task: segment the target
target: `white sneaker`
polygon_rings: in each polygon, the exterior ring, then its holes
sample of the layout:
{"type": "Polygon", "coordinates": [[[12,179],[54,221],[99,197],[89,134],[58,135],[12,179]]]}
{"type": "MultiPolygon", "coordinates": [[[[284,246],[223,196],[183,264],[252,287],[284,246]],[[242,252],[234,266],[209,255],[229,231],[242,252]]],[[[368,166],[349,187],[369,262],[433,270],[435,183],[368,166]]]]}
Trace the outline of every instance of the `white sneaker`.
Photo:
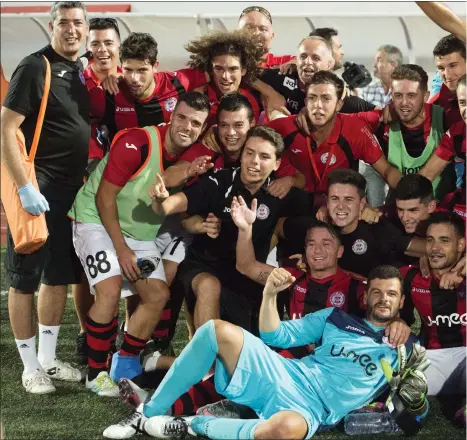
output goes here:
{"type": "Polygon", "coordinates": [[[162,439],[171,438],[183,438],[188,435],[196,435],[190,428],[191,421],[197,416],[183,417],[161,416],[156,416],[147,419],[143,425],[143,431],[153,437],[162,439]]]}
{"type": "Polygon", "coordinates": [[[104,430],[103,435],[105,438],[114,439],[127,439],[133,437],[135,434],[143,432],[141,428],[144,423],[147,419],[141,412],[135,410],[135,412],[117,424],[109,426],[104,430]]]}
{"type": "Polygon", "coordinates": [[[23,373],[22,378],[22,383],[27,392],[34,394],[44,394],[51,393],[57,391],[51,380],[42,369],[35,372],[27,375],[23,373]]]}
{"type": "Polygon", "coordinates": [[[91,390],[99,396],[110,397],[119,397],[119,390],[118,385],[114,382],[106,371],[101,371],[98,375],[94,380],[90,381],[86,378],[86,388],[91,390]]]}
{"type": "Polygon", "coordinates": [[[55,359],[52,364],[42,366],[47,376],[51,379],[69,381],[75,382],[79,382],[84,379],[85,373],[66,362],[55,359]]]}

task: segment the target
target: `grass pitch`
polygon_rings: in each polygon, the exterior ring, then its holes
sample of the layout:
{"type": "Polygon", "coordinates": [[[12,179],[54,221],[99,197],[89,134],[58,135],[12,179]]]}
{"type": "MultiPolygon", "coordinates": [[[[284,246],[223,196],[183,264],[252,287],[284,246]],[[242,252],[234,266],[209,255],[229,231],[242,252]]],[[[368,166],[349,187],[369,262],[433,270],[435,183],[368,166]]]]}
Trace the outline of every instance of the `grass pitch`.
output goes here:
{"type": "MultiPolygon", "coordinates": [[[[57,393],[48,395],[36,396],[26,393],[21,384],[22,366],[10,328],[6,292],[8,288],[6,284],[3,263],[4,249],[1,249],[0,344],[1,400],[1,416],[5,429],[6,439],[51,440],[80,440],[103,439],[102,432],[109,425],[118,422],[130,412],[118,399],[100,398],[86,391],[83,385],[56,381],[57,393]]],[[[438,400],[430,399],[431,409],[426,421],[426,426],[416,438],[430,440],[462,440],[466,438],[466,431],[455,427],[441,413],[438,400]]],[[[71,299],[69,299],[60,332],[58,351],[59,358],[66,361],[72,360],[75,347],[75,338],[79,328],[71,299]]],[[[399,434],[381,434],[350,437],[339,431],[335,430],[316,435],[316,439],[329,440],[353,439],[357,440],[380,439],[393,439],[403,437],[399,434]]],[[[187,342],[186,328],[182,312],[177,328],[177,333],[173,344],[177,355],[187,342]]],[[[150,438],[140,435],[135,438],[150,438]]]]}

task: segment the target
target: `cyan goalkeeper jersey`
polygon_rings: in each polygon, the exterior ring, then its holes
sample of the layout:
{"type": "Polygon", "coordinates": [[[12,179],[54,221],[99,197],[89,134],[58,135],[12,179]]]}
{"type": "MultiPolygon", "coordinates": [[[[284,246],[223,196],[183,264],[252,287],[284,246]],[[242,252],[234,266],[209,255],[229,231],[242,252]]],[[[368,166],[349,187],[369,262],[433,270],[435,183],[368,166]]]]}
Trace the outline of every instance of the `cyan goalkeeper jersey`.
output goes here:
{"type": "MultiPolygon", "coordinates": [[[[348,314],[337,308],[327,308],[299,319],[282,322],[279,328],[274,332],[260,332],[261,339],[270,346],[281,348],[287,348],[316,343],[317,347],[311,354],[301,359],[291,360],[303,374],[296,377],[299,382],[304,374],[308,382],[301,385],[314,391],[322,403],[328,417],[321,422],[327,425],[333,425],[348,413],[369,403],[388,387],[380,362],[385,358],[395,370],[399,368],[397,350],[391,347],[384,333],[385,327],[376,327],[365,320],[348,314]]],[[[412,346],[418,339],[412,334],[406,344],[408,355],[411,351],[412,346]]]]}

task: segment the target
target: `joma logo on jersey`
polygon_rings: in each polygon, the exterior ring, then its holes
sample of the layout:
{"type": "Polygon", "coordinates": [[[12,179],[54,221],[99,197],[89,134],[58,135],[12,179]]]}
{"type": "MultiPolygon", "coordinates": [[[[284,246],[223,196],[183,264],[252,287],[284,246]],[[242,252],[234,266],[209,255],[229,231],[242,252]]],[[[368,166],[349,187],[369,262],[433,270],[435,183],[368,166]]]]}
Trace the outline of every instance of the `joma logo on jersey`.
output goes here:
{"type": "Polygon", "coordinates": [[[288,77],[285,77],[283,83],[284,86],[291,90],[293,90],[298,87],[295,80],[288,77]]]}
{"type": "Polygon", "coordinates": [[[438,315],[434,321],[429,315],[428,318],[428,325],[431,326],[435,325],[440,327],[440,324],[445,324],[446,322],[449,328],[453,325],[458,325],[460,324],[466,326],[467,324],[467,313],[460,315],[458,313],[454,313],[450,315],[438,315]]]}
{"type": "Polygon", "coordinates": [[[331,356],[336,357],[344,357],[350,360],[354,363],[358,362],[364,371],[366,376],[371,377],[375,374],[372,373],[377,370],[376,364],[372,362],[372,358],[367,354],[358,354],[352,350],[346,353],[344,352],[345,347],[341,347],[340,350],[333,345],[330,352],[331,356]]]}
{"type": "Polygon", "coordinates": [[[366,334],[365,331],[362,330],[358,328],[353,326],[347,325],[345,329],[348,330],[352,330],[352,331],[360,333],[360,334],[364,335],[366,334]]]}
{"type": "Polygon", "coordinates": [[[299,292],[304,293],[308,292],[307,291],[307,289],[299,286],[297,285],[295,285],[294,289],[299,292]]]}
{"type": "Polygon", "coordinates": [[[121,107],[117,106],[115,109],[116,112],[134,112],[135,110],[133,108],[129,107],[121,107]]]}

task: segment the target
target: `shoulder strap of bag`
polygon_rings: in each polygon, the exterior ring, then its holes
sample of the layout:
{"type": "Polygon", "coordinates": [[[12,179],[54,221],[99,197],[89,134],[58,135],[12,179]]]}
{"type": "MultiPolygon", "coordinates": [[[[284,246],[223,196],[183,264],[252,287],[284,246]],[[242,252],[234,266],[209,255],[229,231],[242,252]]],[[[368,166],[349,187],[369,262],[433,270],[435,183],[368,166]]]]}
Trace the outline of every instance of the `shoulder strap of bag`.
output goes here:
{"type": "Polygon", "coordinates": [[[46,72],[45,76],[43,97],[42,98],[35,130],[33,139],[28,159],[29,162],[33,162],[36,154],[44,119],[50,89],[51,77],[51,69],[50,64],[47,58],[43,55],[46,65],[46,72]]]}

